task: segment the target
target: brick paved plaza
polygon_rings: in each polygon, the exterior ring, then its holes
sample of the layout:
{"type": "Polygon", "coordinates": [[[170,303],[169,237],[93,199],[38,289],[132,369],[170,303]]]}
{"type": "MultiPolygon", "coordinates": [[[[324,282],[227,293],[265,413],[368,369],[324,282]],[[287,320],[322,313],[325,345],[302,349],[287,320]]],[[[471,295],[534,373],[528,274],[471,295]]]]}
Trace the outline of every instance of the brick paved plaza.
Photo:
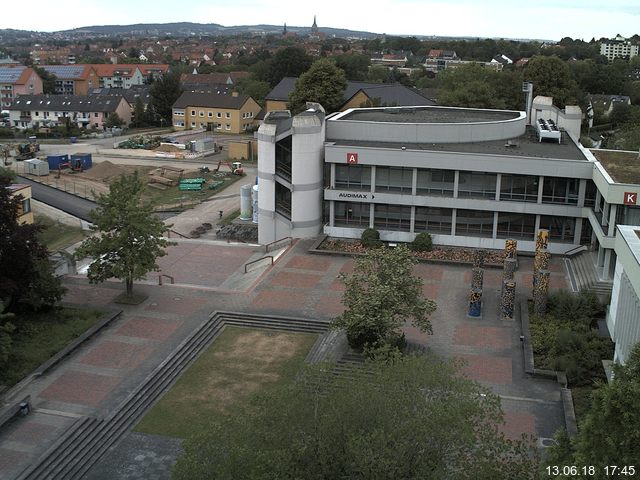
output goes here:
{"type": "MultiPolygon", "coordinates": [[[[48,447],[51,439],[60,436],[76,418],[84,415],[105,416],[117,405],[198,326],[215,311],[233,311],[284,315],[307,318],[332,318],[342,311],[341,297],[343,288],[339,275],[353,271],[353,261],[347,257],[308,254],[311,241],[299,241],[287,251],[264,273],[243,274],[245,263],[265,255],[259,248],[208,243],[182,242],[169,249],[169,254],[160,260],[161,274],[173,276],[177,285],[157,285],[157,273],[148,276],[148,281],[136,284],[135,290],[149,297],[139,306],[117,306],[112,302],[122,291],[121,283],[109,282],[97,286],[89,285],[84,277],[66,278],[66,302],[88,306],[121,308],[124,313],[47,374],[30,382],[19,394],[31,394],[35,412],[26,418],[15,421],[0,432],[0,480],[11,480],[48,447]]],[[[458,357],[467,362],[462,373],[492,389],[503,399],[505,423],[500,429],[512,439],[527,433],[537,437],[550,437],[563,421],[559,390],[555,382],[533,379],[524,374],[517,322],[499,320],[498,298],[501,275],[500,270],[486,270],[484,276],[484,298],[482,318],[467,317],[467,298],[471,280],[470,267],[420,263],[414,270],[424,281],[423,293],[437,302],[438,308],[432,318],[434,334],[429,336],[408,325],[404,329],[408,341],[428,346],[441,355],[458,357]]],[[[160,455],[159,451],[179,452],[179,447],[170,442],[153,452],[153,439],[148,439],[139,465],[157,464],[162,456],[162,466],[156,465],[155,478],[169,478],[170,455],[160,455]]],[[[532,260],[523,258],[516,276],[519,298],[530,296],[532,260]]],[[[567,288],[561,261],[553,258],[551,266],[551,289],[567,288]]],[[[121,451],[110,460],[108,456],[96,466],[89,479],[108,478],[109,463],[128,456],[121,451]]],[[[116,478],[151,478],[132,467],[134,473],[116,478]]],[[[135,449],[130,433],[121,443],[135,449]]]]}

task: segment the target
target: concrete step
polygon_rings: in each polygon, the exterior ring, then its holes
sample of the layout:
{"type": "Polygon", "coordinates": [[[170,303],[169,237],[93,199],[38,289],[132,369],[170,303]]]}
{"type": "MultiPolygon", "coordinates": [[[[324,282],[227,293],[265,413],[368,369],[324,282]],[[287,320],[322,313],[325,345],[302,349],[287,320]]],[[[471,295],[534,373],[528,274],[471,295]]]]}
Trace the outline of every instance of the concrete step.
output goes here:
{"type": "Polygon", "coordinates": [[[81,480],[90,469],[142,416],[151,405],[172,386],[182,373],[214,339],[222,330],[225,325],[234,325],[243,327],[320,334],[327,331],[330,322],[289,317],[267,316],[229,312],[218,312],[187,338],[159,365],[147,377],[104,421],[89,417],[81,422],[77,422],[65,435],[64,440],[50,449],[29,469],[20,476],[20,480],[52,479],[81,480]]]}

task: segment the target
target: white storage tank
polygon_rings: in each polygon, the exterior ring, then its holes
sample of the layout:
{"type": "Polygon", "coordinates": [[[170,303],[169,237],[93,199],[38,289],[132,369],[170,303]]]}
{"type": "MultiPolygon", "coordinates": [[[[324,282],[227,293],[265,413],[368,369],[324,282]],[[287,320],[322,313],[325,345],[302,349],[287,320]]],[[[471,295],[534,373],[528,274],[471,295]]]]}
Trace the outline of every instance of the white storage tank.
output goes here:
{"type": "Polygon", "coordinates": [[[241,186],[240,191],[240,220],[252,220],[252,184],[246,184],[241,186]]]}
{"type": "Polygon", "coordinates": [[[252,188],[252,194],[251,192],[252,201],[253,219],[253,223],[258,223],[258,185],[254,185],[252,188]]]}

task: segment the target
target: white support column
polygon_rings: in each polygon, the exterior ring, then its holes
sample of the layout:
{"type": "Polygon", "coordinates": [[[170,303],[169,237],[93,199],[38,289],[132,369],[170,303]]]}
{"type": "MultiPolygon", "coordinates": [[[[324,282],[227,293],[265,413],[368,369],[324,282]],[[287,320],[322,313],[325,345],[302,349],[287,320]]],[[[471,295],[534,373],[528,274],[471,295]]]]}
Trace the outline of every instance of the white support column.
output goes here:
{"type": "Polygon", "coordinates": [[[373,193],[375,192],[376,174],[376,166],[374,165],[372,166],[371,167],[371,181],[370,192],[373,193]]]}
{"type": "Polygon", "coordinates": [[[454,198],[458,198],[459,178],[459,170],[456,170],[454,176],[454,181],[453,196],[454,198]]]}
{"type": "Polygon", "coordinates": [[[410,231],[411,233],[415,233],[415,211],[416,207],[415,206],[411,206],[410,225],[410,231]]]}
{"type": "Polygon", "coordinates": [[[501,184],[501,182],[502,174],[500,173],[497,174],[496,187],[496,191],[495,200],[498,201],[500,200],[501,184]]]}
{"type": "Polygon", "coordinates": [[[539,183],[538,190],[537,203],[540,204],[542,203],[543,192],[544,184],[544,176],[539,176],[539,183]]]}
{"type": "Polygon", "coordinates": [[[456,235],[456,229],[457,213],[457,209],[452,209],[452,218],[451,235],[454,236],[456,235]]]}
{"type": "Polygon", "coordinates": [[[331,200],[329,203],[329,224],[332,228],[334,226],[335,214],[335,201],[331,200]]]}
{"type": "Polygon", "coordinates": [[[336,164],[335,163],[331,163],[330,166],[330,187],[331,189],[335,189],[336,171],[335,171],[336,164]]]}
{"type": "Polygon", "coordinates": [[[577,245],[581,243],[582,229],[584,220],[581,218],[576,218],[575,228],[574,233],[574,238],[573,243],[577,245]]]}
{"type": "Polygon", "coordinates": [[[587,180],[585,179],[581,179],[579,183],[578,202],[578,206],[580,207],[584,207],[586,195],[586,188],[587,180]]]}
{"type": "Polygon", "coordinates": [[[611,204],[610,206],[609,219],[608,231],[607,235],[610,236],[614,236],[615,234],[615,223],[617,212],[618,205],[616,204],[611,204]]]}
{"type": "Polygon", "coordinates": [[[497,234],[498,216],[498,211],[494,212],[493,226],[492,231],[492,238],[495,239],[497,238],[497,234]]]}
{"type": "Polygon", "coordinates": [[[414,197],[417,193],[417,168],[413,168],[412,172],[412,194],[414,197]]]}
{"type": "Polygon", "coordinates": [[[370,203],[370,213],[369,224],[369,228],[374,228],[375,203],[370,203]]]}

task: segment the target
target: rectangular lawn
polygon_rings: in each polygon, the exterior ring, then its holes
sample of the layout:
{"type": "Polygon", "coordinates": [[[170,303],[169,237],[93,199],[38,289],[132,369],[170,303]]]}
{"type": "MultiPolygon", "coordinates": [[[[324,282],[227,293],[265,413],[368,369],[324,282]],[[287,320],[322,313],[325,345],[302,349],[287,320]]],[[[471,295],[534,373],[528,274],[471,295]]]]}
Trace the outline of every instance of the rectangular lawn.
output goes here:
{"type": "Polygon", "coordinates": [[[62,349],[96,323],[102,317],[103,312],[92,310],[84,310],[68,308],[62,308],[43,313],[22,314],[10,321],[17,327],[13,335],[6,368],[0,368],[0,385],[12,386],[20,381],[39,366],[62,349]]]}
{"type": "Polygon", "coordinates": [[[208,424],[209,420],[232,406],[249,400],[251,396],[268,387],[292,380],[301,367],[308,352],[317,339],[317,335],[247,329],[227,326],[207,350],[195,361],[155,406],[146,413],[135,429],[140,432],[180,438],[186,438],[196,433],[208,424]]]}

